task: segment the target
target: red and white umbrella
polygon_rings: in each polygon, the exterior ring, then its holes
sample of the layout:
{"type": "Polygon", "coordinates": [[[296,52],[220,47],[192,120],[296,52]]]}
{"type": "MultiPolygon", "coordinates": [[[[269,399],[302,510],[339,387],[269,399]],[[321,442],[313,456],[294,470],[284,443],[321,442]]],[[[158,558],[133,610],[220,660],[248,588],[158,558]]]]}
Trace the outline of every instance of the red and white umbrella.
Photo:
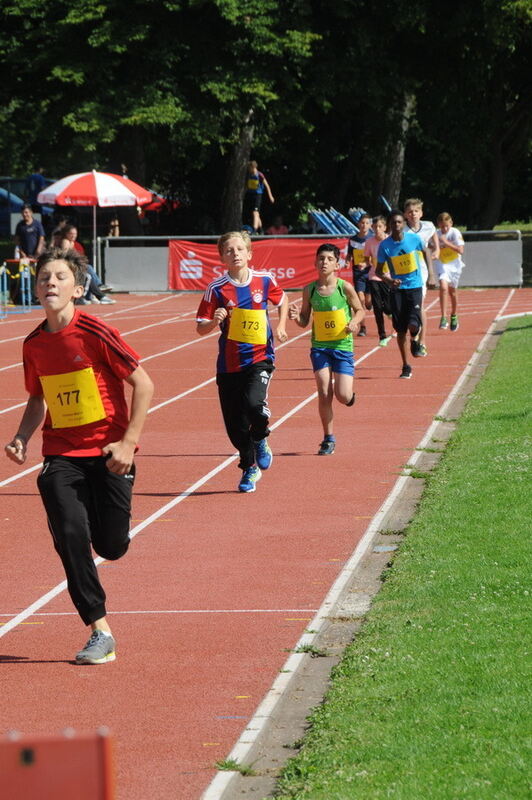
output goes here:
{"type": "Polygon", "coordinates": [[[80,173],[67,176],[46,187],[37,197],[37,201],[42,204],[55,204],[65,206],[93,206],[93,254],[96,255],[96,207],[133,206],[140,206],[152,202],[152,193],[124,176],[93,171],[80,173]]]}
{"type": "Polygon", "coordinates": [[[42,204],[53,204],[69,206],[96,206],[105,207],[142,205],[152,202],[152,193],[129,179],[118,175],[93,171],[67,176],[46,187],[38,196],[38,202],[42,204]]]}

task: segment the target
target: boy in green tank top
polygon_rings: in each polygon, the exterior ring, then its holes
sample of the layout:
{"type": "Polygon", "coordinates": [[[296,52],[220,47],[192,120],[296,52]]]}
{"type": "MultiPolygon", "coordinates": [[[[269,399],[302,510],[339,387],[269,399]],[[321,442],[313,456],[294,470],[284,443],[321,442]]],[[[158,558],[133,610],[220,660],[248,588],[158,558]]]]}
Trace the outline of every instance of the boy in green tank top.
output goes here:
{"type": "Polygon", "coordinates": [[[296,304],[289,305],[289,318],[302,328],[307,327],[312,311],[312,322],[311,357],[318,394],[319,412],[324,437],[317,455],[329,455],[335,451],[335,437],[333,431],[333,397],[346,406],[352,406],[356,398],[353,391],[354,361],[353,334],[357,334],[365,313],[359,298],[352,285],[338,277],[340,252],[336,244],[326,243],[319,246],[316,255],[317,280],[307,285],[303,290],[301,311],[296,304]]]}

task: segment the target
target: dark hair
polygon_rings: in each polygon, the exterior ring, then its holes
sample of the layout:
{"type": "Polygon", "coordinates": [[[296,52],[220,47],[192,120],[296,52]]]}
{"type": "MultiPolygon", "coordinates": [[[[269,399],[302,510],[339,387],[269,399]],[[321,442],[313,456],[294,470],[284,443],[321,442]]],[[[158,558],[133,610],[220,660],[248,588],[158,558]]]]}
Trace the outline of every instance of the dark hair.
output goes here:
{"type": "Polygon", "coordinates": [[[76,285],[84,286],[86,281],[86,274],[87,258],[82,254],[73,249],[64,249],[56,247],[50,247],[41,254],[37,260],[35,274],[37,277],[41,269],[48,264],[54,261],[64,261],[72,272],[74,276],[76,285]]]}
{"type": "Polygon", "coordinates": [[[396,216],[400,216],[404,219],[405,219],[405,215],[404,214],[401,210],[397,209],[392,209],[389,214],[388,219],[388,221],[390,224],[392,217],[396,216]]]}
{"type": "Polygon", "coordinates": [[[65,223],[67,224],[63,225],[62,230],[63,234],[65,234],[73,230],[77,230],[77,226],[75,224],[71,223],[65,223]]]}
{"type": "Polygon", "coordinates": [[[317,258],[322,252],[332,252],[337,260],[341,259],[340,258],[340,251],[338,247],[332,243],[323,243],[317,248],[316,255],[317,258]]]}

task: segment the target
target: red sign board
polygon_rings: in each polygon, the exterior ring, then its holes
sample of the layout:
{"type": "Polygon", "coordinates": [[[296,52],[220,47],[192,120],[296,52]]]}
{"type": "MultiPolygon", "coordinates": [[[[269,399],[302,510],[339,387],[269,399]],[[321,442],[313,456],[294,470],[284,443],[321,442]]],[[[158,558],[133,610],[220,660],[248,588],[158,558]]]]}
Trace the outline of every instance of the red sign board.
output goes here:
{"type": "MultiPolygon", "coordinates": [[[[306,239],[302,238],[284,239],[261,240],[253,243],[251,265],[256,269],[265,269],[272,273],[284,289],[300,289],[316,278],[315,254],[319,245],[332,239],[306,239]]],[[[169,268],[168,283],[170,289],[181,291],[204,291],[210,282],[222,276],[225,270],[221,262],[216,245],[182,240],[171,240],[169,244],[169,268]]],[[[352,281],[351,270],[344,267],[348,238],[332,240],[341,250],[341,263],[340,277],[352,281]]]]}

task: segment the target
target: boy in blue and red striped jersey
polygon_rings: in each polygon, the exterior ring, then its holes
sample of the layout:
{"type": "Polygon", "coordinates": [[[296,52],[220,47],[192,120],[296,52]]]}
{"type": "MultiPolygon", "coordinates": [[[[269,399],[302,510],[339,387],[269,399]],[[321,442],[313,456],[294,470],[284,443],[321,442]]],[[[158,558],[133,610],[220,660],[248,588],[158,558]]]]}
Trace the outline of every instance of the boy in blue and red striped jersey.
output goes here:
{"type": "Polygon", "coordinates": [[[86,258],[75,251],[54,248],[40,255],[36,267],[36,292],[47,318],[24,340],[23,353],[25,381],[29,397],[17,433],[5,448],[7,456],[18,464],[24,463],[29,439],[43,420],[43,466],[37,481],[55,548],[63,564],[71,598],[83,622],[91,627],[92,633],[86,645],[75,657],[78,664],[101,664],[115,659],[115,642],[106,619],[105,596],[91,552],[91,544],[98,554],[109,561],[120,558],[128,550],[131,500],[135,472],[134,455],[153,392],[152,382],[139,363],[139,356],[124,341],[117,330],[76,308],[73,302],[84,295],[86,258]],[[130,414],[124,393],[124,380],[133,388],[130,414]]]}
{"type": "Polygon", "coordinates": [[[287,298],[270,272],[254,270],[250,266],[252,256],[250,236],[245,232],[228,232],[218,239],[218,251],[227,271],[222,277],[211,282],[204,293],[196,317],[198,335],[205,335],[220,327],[219,348],[216,371],[220,404],[227,433],[231,442],[240,454],[239,468],[244,472],[238,487],[241,492],[254,492],[262,471],[270,467],[273,456],[268,444],[270,411],[268,407],[268,390],[275,359],[273,335],[268,315],[268,302],[279,308],[279,323],[276,334],[279,341],[286,341],[287,298]]]}

